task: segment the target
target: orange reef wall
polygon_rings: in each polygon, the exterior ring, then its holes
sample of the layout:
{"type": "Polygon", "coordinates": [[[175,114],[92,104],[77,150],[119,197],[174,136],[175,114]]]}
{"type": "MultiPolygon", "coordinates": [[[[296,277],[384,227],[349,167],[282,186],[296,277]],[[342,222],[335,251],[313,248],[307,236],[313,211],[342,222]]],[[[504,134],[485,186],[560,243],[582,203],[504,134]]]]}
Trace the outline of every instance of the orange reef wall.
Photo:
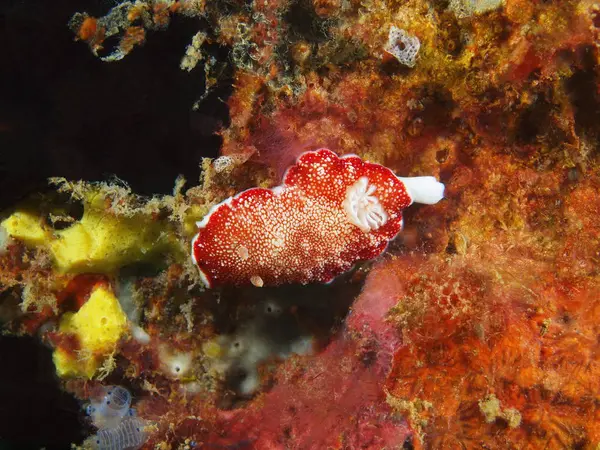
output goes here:
{"type": "MultiPolygon", "coordinates": [[[[297,155],[308,149],[327,147],[340,154],[354,153],[390,168],[400,175],[434,175],[446,184],[446,199],[437,205],[407,210],[404,232],[373,265],[364,265],[333,287],[335,295],[314,296],[312,302],[352,303],[348,317],[339,303],[326,312],[337,318],[324,326],[316,314],[299,321],[317,340],[313,354],[260,362],[258,370],[260,388],[254,397],[233,396],[218,368],[227,328],[219,317],[243,327],[244,315],[259,303],[247,291],[228,295],[197,290],[191,265],[174,249],[157,273],[135,279],[146,336],[123,337],[103,367],[107,380],[133,389],[139,415],[153,422],[154,430],[144,448],[315,448],[399,448],[403,445],[427,448],[596,448],[600,445],[599,388],[600,280],[600,175],[598,158],[600,131],[599,6],[590,1],[463,1],[321,0],[226,2],[146,0],[119,5],[101,19],[77,13],[69,23],[79,40],[85,41],[96,55],[111,62],[122,58],[159,34],[176,14],[198,20],[200,30],[182,52],[182,69],[204,77],[205,93],[222,83],[221,63],[208,55],[207,45],[227,46],[234,69],[233,92],[227,102],[232,123],[221,130],[223,159],[204,162],[203,185],[140,206],[131,192],[107,194],[106,209],[116,217],[146,213],[154,224],[168,223],[168,230],[184,248],[193,234],[193,220],[205,214],[209,206],[249,186],[274,186],[297,155]],[[407,43],[388,40],[393,26],[420,42],[416,55],[404,55],[407,43]],[[112,53],[103,53],[103,44],[110,35],[121,39],[112,53]],[[183,377],[179,374],[188,355],[193,364],[183,377]]],[[[0,280],[7,293],[2,316],[13,332],[45,332],[65,311],[77,311],[99,280],[116,288],[123,278],[117,271],[81,279],[56,271],[44,249],[30,250],[15,238],[0,253],[0,280]],[[22,301],[24,314],[10,309],[22,301]]],[[[79,344],[55,330],[49,340],[71,355],[81,350],[79,344]]],[[[97,381],[69,380],[66,387],[85,399],[97,381]]],[[[298,317],[310,293],[301,300],[284,301],[290,318],[298,317]]]]}

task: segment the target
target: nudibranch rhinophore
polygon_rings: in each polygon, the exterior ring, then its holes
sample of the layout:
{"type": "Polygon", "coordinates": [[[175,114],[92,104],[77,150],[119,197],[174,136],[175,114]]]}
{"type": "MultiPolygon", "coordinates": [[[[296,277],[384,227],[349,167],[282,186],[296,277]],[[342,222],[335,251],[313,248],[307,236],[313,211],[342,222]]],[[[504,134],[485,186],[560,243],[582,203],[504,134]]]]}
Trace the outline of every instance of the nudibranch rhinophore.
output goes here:
{"type": "Polygon", "coordinates": [[[358,261],[371,259],[381,254],[402,228],[402,210],[414,202],[433,204],[443,198],[444,186],[433,177],[399,178],[389,169],[380,165],[366,162],[355,155],[338,156],[327,148],[303,153],[287,171],[281,185],[271,189],[255,188],[244,191],[215,206],[198,224],[199,230],[192,242],[192,258],[199,268],[203,280],[208,287],[252,284],[258,287],[292,283],[329,282],[338,275],[348,270],[358,261]]]}

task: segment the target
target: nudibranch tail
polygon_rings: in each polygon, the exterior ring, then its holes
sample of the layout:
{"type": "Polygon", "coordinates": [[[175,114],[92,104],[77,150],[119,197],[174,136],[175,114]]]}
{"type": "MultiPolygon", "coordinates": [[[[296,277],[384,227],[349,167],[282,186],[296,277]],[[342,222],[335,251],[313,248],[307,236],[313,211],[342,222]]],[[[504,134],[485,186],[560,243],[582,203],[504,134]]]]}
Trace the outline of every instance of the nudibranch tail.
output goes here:
{"type": "Polygon", "coordinates": [[[399,180],[403,182],[410,197],[414,203],[429,204],[429,205],[438,203],[444,196],[445,185],[441,183],[431,176],[421,176],[419,177],[398,177],[399,180]]]}

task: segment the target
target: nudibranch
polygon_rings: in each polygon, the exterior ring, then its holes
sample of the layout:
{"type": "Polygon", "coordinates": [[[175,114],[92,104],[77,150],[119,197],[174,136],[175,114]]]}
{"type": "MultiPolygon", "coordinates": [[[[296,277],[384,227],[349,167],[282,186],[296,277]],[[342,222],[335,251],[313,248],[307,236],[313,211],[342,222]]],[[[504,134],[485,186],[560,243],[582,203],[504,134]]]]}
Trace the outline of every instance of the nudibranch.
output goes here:
{"type": "Polygon", "coordinates": [[[388,168],[364,161],[356,155],[339,156],[326,148],[302,154],[294,165],[287,170],[282,185],[270,189],[255,188],[244,191],[213,207],[198,225],[199,230],[192,242],[192,258],[199,268],[201,276],[207,286],[238,285],[270,286],[291,283],[329,282],[338,275],[349,270],[356,262],[371,259],[381,254],[402,228],[402,210],[414,202],[433,204],[443,198],[444,186],[431,176],[403,178],[398,177],[388,168]]]}

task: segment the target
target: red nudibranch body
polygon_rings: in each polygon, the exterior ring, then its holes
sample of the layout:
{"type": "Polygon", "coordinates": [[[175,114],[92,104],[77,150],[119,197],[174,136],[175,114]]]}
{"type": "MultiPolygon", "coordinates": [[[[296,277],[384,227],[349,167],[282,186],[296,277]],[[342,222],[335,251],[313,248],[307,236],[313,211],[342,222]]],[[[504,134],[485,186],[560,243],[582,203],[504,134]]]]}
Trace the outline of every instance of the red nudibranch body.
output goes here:
{"type": "Polygon", "coordinates": [[[192,256],[207,287],[226,285],[277,285],[289,283],[329,282],[338,275],[348,270],[358,261],[372,259],[384,251],[389,241],[397,235],[402,227],[402,210],[414,202],[436,204],[443,196],[444,186],[432,177],[399,178],[389,169],[380,165],[366,162],[354,155],[339,157],[330,150],[321,149],[302,154],[286,173],[282,185],[271,189],[255,188],[244,191],[215,206],[198,224],[199,230],[192,242],[192,256]]]}

